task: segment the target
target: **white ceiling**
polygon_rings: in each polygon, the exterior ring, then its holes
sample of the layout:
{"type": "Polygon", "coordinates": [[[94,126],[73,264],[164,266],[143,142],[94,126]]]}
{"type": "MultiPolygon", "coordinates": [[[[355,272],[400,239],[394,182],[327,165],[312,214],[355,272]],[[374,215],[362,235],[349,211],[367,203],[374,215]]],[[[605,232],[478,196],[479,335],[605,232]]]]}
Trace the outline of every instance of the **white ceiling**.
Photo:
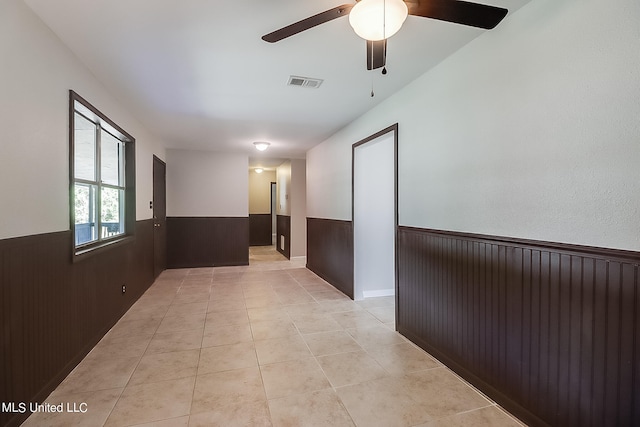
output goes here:
{"type": "MultiPolygon", "coordinates": [[[[303,158],[306,151],[376,105],[485,31],[435,20],[409,16],[402,29],[388,41],[387,76],[366,69],[365,42],[354,33],[346,18],[340,18],[274,44],[263,42],[261,36],[286,25],[344,3],[349,0],[230,0],[24,0],[113,94],[144,124],[167,143],[167,147],[248,153],[255,165],[262,158],[303,158]],[[290,74],[325,80],[319,90],[286,86],[290,74]],[[271,142],[270,150],[258,155],[252,143],[258,140],[271,142]],[[376,97],[369,97],[373,85],[376,97]]],[[[510,14],[530,0],[481,0],[486,3],[507,8],[510,14]]]]}

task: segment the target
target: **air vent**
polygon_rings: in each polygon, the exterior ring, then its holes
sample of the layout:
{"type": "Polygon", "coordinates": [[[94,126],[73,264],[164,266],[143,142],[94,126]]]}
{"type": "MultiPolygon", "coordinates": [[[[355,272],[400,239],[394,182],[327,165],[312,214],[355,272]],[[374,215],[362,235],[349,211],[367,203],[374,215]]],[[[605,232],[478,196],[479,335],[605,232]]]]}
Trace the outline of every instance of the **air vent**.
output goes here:
{"type": "Polygon", "coordinates": [[[311,78],[291,75],[287,85],[294,86],[312,88],[319,88],[323,81],[322,79],[311,78]]]}

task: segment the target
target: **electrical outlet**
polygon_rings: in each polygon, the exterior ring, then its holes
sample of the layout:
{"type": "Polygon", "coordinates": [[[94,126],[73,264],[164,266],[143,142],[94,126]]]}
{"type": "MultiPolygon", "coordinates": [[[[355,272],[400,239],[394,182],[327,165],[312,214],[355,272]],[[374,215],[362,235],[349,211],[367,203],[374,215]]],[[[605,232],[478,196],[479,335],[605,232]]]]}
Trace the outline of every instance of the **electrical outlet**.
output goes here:
{"type": "Polygon", "coordinates": [[[122,285],[122,294],[125,294],[126,292],[126,285],[122,285]]]}

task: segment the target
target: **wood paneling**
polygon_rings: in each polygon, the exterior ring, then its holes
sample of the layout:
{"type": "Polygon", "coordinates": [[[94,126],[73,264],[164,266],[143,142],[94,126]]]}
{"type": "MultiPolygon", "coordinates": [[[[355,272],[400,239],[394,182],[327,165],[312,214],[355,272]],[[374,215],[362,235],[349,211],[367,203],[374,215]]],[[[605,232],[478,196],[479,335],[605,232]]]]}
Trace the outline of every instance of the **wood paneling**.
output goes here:
{"type": "Polygon", "coordinates": [[[249,217],[167,217],[167,262],[168,268],[185,268],[219,266],[248,265],[249,261],[249,217]]]}
{"type": "Polygon", "coordinates": [[[532,425],[577,426],[640,426],[640,345],[638,276],[640,253],[540,242],[400,227],[398,233],[398,330],[444,362],[509,410],[532,425]]]}
{"type": "Polygon", "coordinates": [[[276,247],[277,251],[284,255],[288,259],[290,259],[291,220],[290,216],[277,215],[276,220],[276,247]],[[281,236],[284,236],[284,247],[282,247],[281,236]]]}
{"type": "Polygon", "coordinates": [[[249,214],[249,226],[250,246],[268,246],[272,245],[272,214],[249,214]]]}
{"type": "Polygon", "coordinates": [[[307,267],[312,271],[348,296],[353,298],[354,293],[353,270],[354,266],[353,247],[353,226],[351,221],[344,221],[327,219],[307,218],[307,267]]]}
{"type": "MultiPolygon", "coordinates": [[[[0,240],[0,340],[2,347],[0,354],[0,402],[41,402],[54,389],[153,282],[153,221],[148,220],[136,222],[135,241],[104,250],[73,264],[69,255],[73,237],[70,231],[0,240]],[[127,291],[122,295],[121,289],[126,283],[127,291]]],[[[0,412],[0,425],[17,425],[29,415],[0,412]]]]}

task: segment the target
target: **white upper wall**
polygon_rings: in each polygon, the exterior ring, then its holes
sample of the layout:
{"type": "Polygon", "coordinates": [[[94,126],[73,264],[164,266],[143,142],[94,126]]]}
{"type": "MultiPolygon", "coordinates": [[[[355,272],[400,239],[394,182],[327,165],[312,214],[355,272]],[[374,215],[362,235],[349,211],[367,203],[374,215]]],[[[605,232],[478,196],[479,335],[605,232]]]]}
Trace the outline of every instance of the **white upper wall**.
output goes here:
{"type": "Polygon", "coordinates": [[[308,216],[351,220],[351,144],[395,123],[399,122],[399,220],[401,225],[498,235],[640,251],[640,106],[640,1],[622,0],[615,2],[578,2],[567,0],[536,0],[467,46],[308,153],[308,216]]]}
{"type": "Polygon", "coordinates": [[[249,208],[248,155],[232,154],[216,152],[180,150],[167,150],[167,216],[182,217],[247,217],[249,208]]]}
{"type": "Polygon", "coordinates": [[[164,144],[140,124],[78,60],[21,0],[1,0],[0,5],[0,56],[2,63],[0,67],[0,127],[2,134],[0,141],[0,238],[6,238],[69,230],[69,189],[68,118],[69,90],[73,89],[136,139],[136,186],[137,198],[136,215],[138,220],[150,219],[153,214],[148,205],[152,197],[152,154],[165,158],[164,144]]]}

